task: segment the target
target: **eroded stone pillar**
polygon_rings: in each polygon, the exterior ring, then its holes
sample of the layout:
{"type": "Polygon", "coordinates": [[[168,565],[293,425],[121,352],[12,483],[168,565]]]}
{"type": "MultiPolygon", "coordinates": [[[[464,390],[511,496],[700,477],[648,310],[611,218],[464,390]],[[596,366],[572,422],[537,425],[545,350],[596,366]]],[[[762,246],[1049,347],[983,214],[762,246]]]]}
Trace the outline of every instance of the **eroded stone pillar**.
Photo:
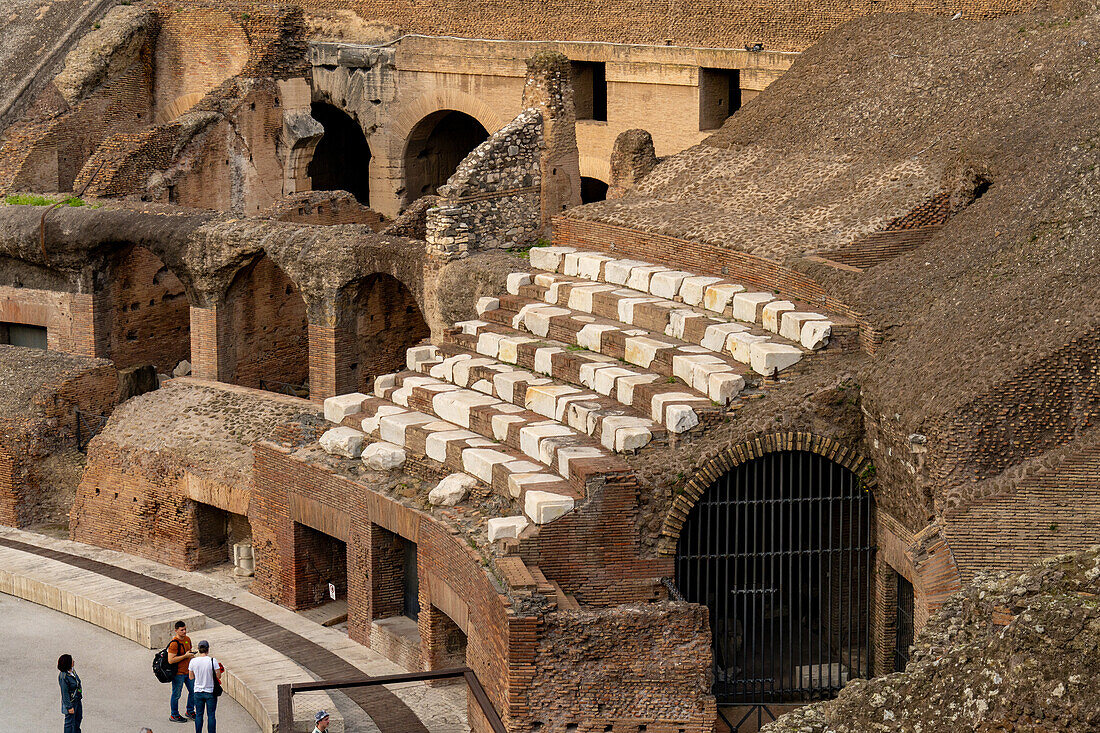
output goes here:
{"type": "Polygon", "coordinates": [[[576,130],[576,118],[569,60],[562,53],[546,52],[538,54],[527,60],[527,77],[524,89],[523,108],[537,108],[542,113],[543,127],[543,141],[540,153],[541,202],[541,227],[546,228],[552,218],[567,208],[581,203],[581,181],[576,130]]]}

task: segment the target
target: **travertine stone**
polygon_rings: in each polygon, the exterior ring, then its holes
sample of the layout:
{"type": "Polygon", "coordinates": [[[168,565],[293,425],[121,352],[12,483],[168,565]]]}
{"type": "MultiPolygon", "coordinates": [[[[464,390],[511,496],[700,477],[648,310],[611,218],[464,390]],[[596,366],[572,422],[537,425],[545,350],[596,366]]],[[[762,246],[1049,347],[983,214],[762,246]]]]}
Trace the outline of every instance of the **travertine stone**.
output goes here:
{"type": "Polygon", "coordinates": [[[369,445],[362,451],[361,460],[370,468],[376,470],[391,470],[402,466],[407,458],[403,447],[385,442],[377,442],[369,445]]]}
{"type": "Polygon", "coordinates": [[[649,288],[649,292],[653,295],[661,298],[670,299],[675,298],[680,292],[681,285],[685,279],[691,276],[691,273],[680,271],[674,271],[670,270],[653,274],[650,279],[649,288]]]}
{"type": "Polygon", "coordinates": [[[576,252],[575,248],[556,246],[549,247],[532,247],[529,251],[529,258],[532,266],[539,269],[550,271],[557,271],[565,254],[576,252]]]}
{"type": "Polygon", "coordinates": [[[530,523],[525,516],[514,516],[510,517],[492,518],[487,521],[488,538],[491,543],[501,539],[512,538],[517,538],[530,523]]]}
{"type": "Polygon", "coordinates": [[[426,345],[409,348],[406,352],[406,363],[408,370],[417,371],[419,363],[438,358],[438,348],[433,345],[426,345]]]}
{"type": "Polygon", "coordinates": [[[506,281],[506,288],[508,293],[515,296],[519,296],[519,289],[524,286],[532,283],[532,274],[524,272],[516,272],[508,275],[506,281]]]}
{"type": "Polygon", "coordinates": [[[782,315],[795,309],[794,304],[789,301],[772,301],[765,305],[762,310],[762,317],[761,324],[765,329],[774,333],[778,334],[781,321],[782,315]]]}
{"type": "Polygon", "coordinates": [[[800,342],[804,348],[812,350],[818,350],[826,347],[831,336],[832,322],[827,320],[808,321],[803,325],[800,336],[800,342]]]}
{"type": "Polygon", "coordinates": [[[500,303],[498,298],[490,297],[481,297],[476,304],[476,310],[479,315],[484,315],[486,312],[499,309],[500,303]]]}
{"type": "Polygon", "coordinates": [[[341,426],[326,431],[319,439],[320,446],[329,454],[352,458],[358,458],[362,452],[365,436],[359,431],[349,427],[341,426]]]}
{"type": "Polygon", "coordinates": [[[693,276],[685,278],[681,284],[680,291],[680,295],[684,303],[694,306],[699,306],[703,304],[704,291],[706,287],[721,282],[721,278],[705,276],[693,276]]]}
{"type": "Polygon", "coordinates": [[[324,413],[326,420],[336,423],[340,423],[347,417],[362,411],[362,404],[368,395],[356,392],[327,398],[324,402],[324,413]]]}
{"type": "Polygon", "coordinates": [[[750,363],[753,370],[762,375],[769,376],[778,373],[800,361],[802,357],[802,352],[799,348],[785,344],[765,343],[753,344],[750,350],[750,363]]]}
{"type": "Polygon", "coordinates": [[[780,323],[780,335],[787,339],[796,342],[800,342],[802,329],[803,325],[810,321],[818,321],[825,320],[825,316],[817,313],[807,312],[792,311],[783,313],[780,323]]]}
{"type": "Polygon", "coordinates": [[[528,490],[524,496],[524,504],[525,514],[536,524],[546,524],[553,521],[572,510],[574,506],[574,500],[569,497],[544,491],[528,490]]]}
{"type": "Polygon", "coordinates": [[[428,502],[433,505],[446,506],[455,506],[466,498],[470,489],[477,485],[477,479],[465,473],[453,473],[441,480],[428,494],[428,502]]]}
{"type": "Polygon", "coordinates": [[[737,293],[733,299],[733,316],[738,320],[753,323],[759,323],[761,318],[760,312],[763,306],[775,300],[775,296],[769,293],[759,292],[737,293]]]}

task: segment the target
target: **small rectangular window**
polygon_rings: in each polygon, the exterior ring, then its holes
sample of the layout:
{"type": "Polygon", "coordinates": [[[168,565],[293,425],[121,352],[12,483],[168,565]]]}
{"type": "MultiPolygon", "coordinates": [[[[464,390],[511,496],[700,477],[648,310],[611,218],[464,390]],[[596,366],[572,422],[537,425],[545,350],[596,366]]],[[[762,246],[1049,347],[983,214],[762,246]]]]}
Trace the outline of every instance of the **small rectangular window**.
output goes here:
{"type": "Polygon", "coordinates": [[[717,69],[699,68],[699,130],[711,130],[719,128],[741,105],[741,94],[739,69],[717,69]]]}
{"type": "Polygon", "coordinates": [[[0,343],[10,345],[43,349],[47,349],[47,328],[38,326],[10,323],[0,323],[0,343]]]}
{"type": "Polygon", "coordinates": [[[571,61],[572,81],[574,93],[574,100],[577,120],[586,120],[607,121],[607,89],[605,63],[601,62],[571,61]]]}

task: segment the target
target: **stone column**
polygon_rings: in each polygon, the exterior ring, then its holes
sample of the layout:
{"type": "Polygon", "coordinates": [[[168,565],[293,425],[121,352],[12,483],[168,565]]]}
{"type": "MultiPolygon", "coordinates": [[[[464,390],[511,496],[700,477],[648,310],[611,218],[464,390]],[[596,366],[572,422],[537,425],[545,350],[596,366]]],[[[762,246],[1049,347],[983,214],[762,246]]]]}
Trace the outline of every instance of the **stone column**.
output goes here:
{"type": "Polygon", "coordinates": [[[579,166],[579,153],[576,136],[576,120],[569,60],[564,54],[553,52],[538,53],[527,61],[527,77],[524,88],[523,108],[537,108],[541,112],[543,121],[543,141],[540,158],[541,200],[541,226],[544,231],[553,217],[567,208],[581,203],[581,181],[579,166]]]}

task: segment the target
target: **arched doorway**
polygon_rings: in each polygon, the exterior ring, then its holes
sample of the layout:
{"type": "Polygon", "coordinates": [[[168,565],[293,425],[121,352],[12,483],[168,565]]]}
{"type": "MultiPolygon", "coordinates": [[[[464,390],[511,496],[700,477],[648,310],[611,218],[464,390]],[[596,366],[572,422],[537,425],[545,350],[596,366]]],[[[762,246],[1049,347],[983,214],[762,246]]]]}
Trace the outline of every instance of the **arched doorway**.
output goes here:
{"type": "Polygon", "coordinates": [[[360,391],[369,392],[376,376],[402,370],[406,362],[406,350],[430,335],[430,330],[413,295],[402,282],[387,274],[375,273],[360,280],[349,292],[351,299],[350,318],[345,326],[354,333],[355,360],[350,366],[352,383],[360,391]]]}
{"type": "Polygon", "coordinates": [[[582,203],[584,204],[606,200],[609,185],[597,178],[581,176],[581,195],[582,203]]]}
{"type": "Polygon", "coordinates": [[[218,346],[224,350],[225,381],[235,384],[308,397],[308,328],[305,302],[296,285],[268,256],[263,255],[238,272],[227,292],[225,305],[228,319],[226,326],[234,336],[218,346]]]}
{"type": "Polygon", "coordinates": [[[349,115],[334,106],[324,103],[312,103],[311,114],[326,130],[317,145],[307,169],[314,190],[344,190],[353,194],[359,203],[369,207],[369,172],[371,152],[362,129],[349,115]]]}
{"type": "Polygon", "coordinates": [[[464,113],[450,110],[441,110],[425,117],[413,129],[406,144],[405,163],[405,206],[421,197],[432,194],[453,175],[458,165],[472,150],[489,137],[489,133],[477,119],[464,113]]]}
{"type": "Polygon", "coordinates": [[[711,484],[691,510],[679,536],[676,554],[676,585],[686,600],[706,605],[710,612],[715,674],[715,693],[720,706],[745,707],[747,715],[773,704],[805,702],[834,696],[849,679],[868,676],[870,669],[873,544],[873,500],[853,471],[809,451],[776,451],[738,465],[711,484]]]}

